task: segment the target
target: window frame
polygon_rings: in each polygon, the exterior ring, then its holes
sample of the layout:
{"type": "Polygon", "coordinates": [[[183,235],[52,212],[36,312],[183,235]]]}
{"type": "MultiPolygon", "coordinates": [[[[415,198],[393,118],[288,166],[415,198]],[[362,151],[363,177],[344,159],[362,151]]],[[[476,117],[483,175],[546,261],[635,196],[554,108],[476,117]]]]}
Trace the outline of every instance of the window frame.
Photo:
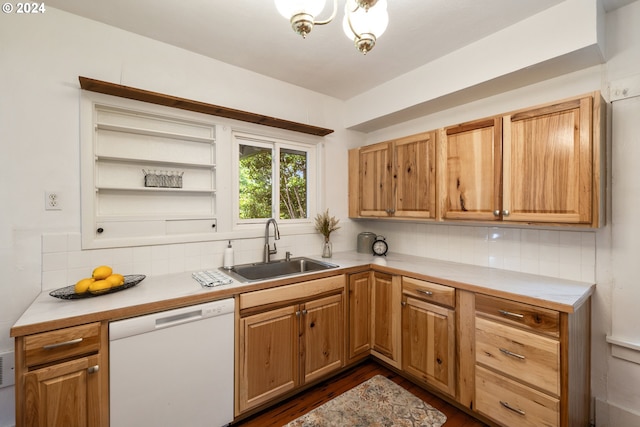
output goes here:
{"type": "Polygon", "coordinates": [[[319,175],[317,144],[300,141],[295,141],[269,136],[239,131],[232,131],[232,201],[233,229],[240,229],[249,228],[258,224],[263,225],[268,218],[240,219],[239,196],[239,145],[251,145],[264,148],[272,148],[272,217],[276,219],[279,225],[311,225],[317,212],[317,202],[319,175]],[[280,219],[280,155],[281,149],[288,149],[305,152],[307,156],[307,218],[293,219],[280,219]]]}

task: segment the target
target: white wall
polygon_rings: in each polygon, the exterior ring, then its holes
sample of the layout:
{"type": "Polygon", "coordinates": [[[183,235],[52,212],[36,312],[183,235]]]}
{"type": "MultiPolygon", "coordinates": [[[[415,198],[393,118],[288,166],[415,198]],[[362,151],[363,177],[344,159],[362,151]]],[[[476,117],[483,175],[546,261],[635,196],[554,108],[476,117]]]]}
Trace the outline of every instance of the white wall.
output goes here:
{"type": "MultiPolygon", "coordinates": [[[[358,133],[342,129],[342,102],[292,85],[265,77],[164,44],[48,7],[46,13],[38,15],[3,14],[0,18],[0,140],[2,151],[0,158],[1,194],[0,216],[0,352],[13,350],[13,340],[8,336],[11,326],[42,289],[68,285],[79,273],[103,262],[112,262],[126,271],[153,274],[220,265],[222,242],[86,251],[81,251],[79,245],[80,219],[79,116],[80,94],[78,76],[84,76],[337,130],[324,139],[324,155],[332,166],[320,193],[320,202],[340,218],[347,218],[346,180],[347,172],[347,148],[361,143],[362,137],[358,133]],[[59,211],[44,211],[44,190],[60,191],[63,209],[59,211]]],[[[288,236],[284,227],[281,251],[290,249],[300,255],[320,252],[320,236],[288,236]]],[[[0,427],[14,423],[13,387],[0,388],[0,427]]],[[[262,247],[260,241],[245,240],[236,244],[238,261],[259,259],[262,247]]],[[[344,229],[335,233],[334,248],[339,250],[355,247],[347,220],[344,229]]],[[[230,144],[228,139],[220,138],[217,144],[230,144]]]]}
{"type": "MultiPolygon", "coordinates": [[[[381,224],[367,221],[351,222],[347,221],[347,148],[374,142],[602,88],[605,93],[609,82],[640,74],[640,33],[640,1],[607,15],[607,66],[587,69],[437,113],[366,135],[344,130],[342,123],[344,104],[336,100],[109,27],[49,8],[45,15],[29,17],[3,16],[0,28],[0,134],[1,154],[0,264],[0,352],[14,348],[8,329],[40,291],[72,278],[75,270],[107,258],[134,271],[144,267],[151,274],[203,266],[221,256],[221,242],[90,251],[79,250],[80,212],[79,168],[79,93],[77,75],[81,75],[315,125],[336,129],[325,141],[326,171],[322,199],[335,215],[343,219],[345,228],[336,235],[338,249],[355,247],[355,233],[366,228],[386,234],[394,251],[420,254],[476,264],[598,282],[594,302],[592,379],[594,395],[606,410],[616,407],[628,414],[640,411],[639,387],[627,392],[615,387],[622,379],[640,383],[637,366],[613,359],[603,336],[611,332],[611,301],[616,294],[611,264],[611,225],[597,232],[577,231],[505,229],[427,224],[381,224]],[[62,212],[44,211],[44,190],[58,190],[64,195],[62,212]],[[168,257],[184,260],[167,267],[168,257]]],[[[0,427],[13,424],[13,387],[0,389],[0,427]]],[[[318,252],[305,236],[287,237],[284,243],[295,251],[318,252]]],[[[238,244],[239,259],[254,257],[254,242],[248,240],[238,244]]],[[[413,85],[394,82],[400,88],[394,96],[414,91],[413,85]]],[[[600,426],[624,424],[608,424],[609,419],[597,417],[600,426]]],[[[637,316],[627,312],[628,321],[637,323],[637,316]]]]}

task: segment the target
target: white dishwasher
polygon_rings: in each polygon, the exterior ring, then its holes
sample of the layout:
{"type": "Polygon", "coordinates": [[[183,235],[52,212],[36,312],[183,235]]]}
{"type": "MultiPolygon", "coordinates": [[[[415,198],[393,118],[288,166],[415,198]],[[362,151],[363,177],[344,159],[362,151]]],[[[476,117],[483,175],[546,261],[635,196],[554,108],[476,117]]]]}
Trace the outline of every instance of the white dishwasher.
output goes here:
{"type": "Polygon", "coordinates": [[[109,327],[110,393],[110,427],[181,426],[195,427],[200,426],[213,427],[227,425],[233,420],[234,322],[234,298],[112,322],[109,327]]]}

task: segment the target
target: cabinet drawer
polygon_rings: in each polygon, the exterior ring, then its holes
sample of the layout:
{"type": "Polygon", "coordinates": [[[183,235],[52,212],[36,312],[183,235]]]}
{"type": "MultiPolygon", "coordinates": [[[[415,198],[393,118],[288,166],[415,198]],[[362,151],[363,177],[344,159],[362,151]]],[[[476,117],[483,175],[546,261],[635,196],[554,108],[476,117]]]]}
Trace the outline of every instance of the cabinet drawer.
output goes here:
{"type": "Polygon", "coordinates": [[[532,427],[559,427],[559,400],[532,389],[481,367],[476,367],[476,410],[480,413],[507,426],[532,427]]]}
{"type": "Polygon", "coordinates": [[[450,307],[455,307],[455,289],[451,287],[403,276],[402,281],[403,294],[429,302],[444,305],[450,307]]]}
{"type": "Polygon", "coordinates": [[[507,323],[516,325],[555,337],[559,337],[559,313],[556,311],[500,298],[477,294],[476,297],[476,312],[484,316],[507,323]]]}
{"type": "Polygon", "coordinates": [[[307,281],[290,285],[276,287],[259,291],[250,292],[241,294],[239,298],[239,306],[240,310],[262,306],[268,306],[273,304],[284,305],[290,302],[311,297],[338,290],[344,290],[345,286],[345,275],[339,275],[320,279],[307,281]]]}
{"type": "Polygon", "coordinates": [[[24,345],[26,364],[29,367],[46,364],[60,360],[98,352],[100,348],[100,323],[89,324],[72,327],[26,336],[24,340],[24,345]]]}
{"type": "Polygon", "coordinates": [[[559,353],[559,342],[550,338],[528,332],[492,321],[476,317],[476,362],[528,383],[542,390],[547,391],[557,396],[560,394],[559,353]]]}

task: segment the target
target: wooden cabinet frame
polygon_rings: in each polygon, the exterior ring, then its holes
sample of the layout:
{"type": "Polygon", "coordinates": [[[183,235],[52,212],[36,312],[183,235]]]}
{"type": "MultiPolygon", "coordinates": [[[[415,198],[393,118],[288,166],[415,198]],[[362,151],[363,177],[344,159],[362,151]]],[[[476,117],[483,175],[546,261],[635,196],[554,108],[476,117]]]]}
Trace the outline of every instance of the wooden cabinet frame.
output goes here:
{"type": "Polygon", "coordinates": [[[374,217],[417,218],[426,219],[435,217],[435,131],[423,133],[355,149],[349,152],[349,191],[350,195],[349,212],[350,217],[374,217]]]}
{"type": "Polygon", "coordinates": [[[235,416],[241,415],[288,394],[341,368],[345,362],[345,275],[331,277],[241,294],[239,298],[237,317],[235,400],[235,416]]]}
{"type": "Polygon", "coordinates": [[[373,271],[372,276],[371,287],[371,354],[392,366],[400,369],[402,360],[401,345],[402,341],[401,306],[402,291],[401,276],[382,273],[373,271]]]}
{"type": "Polygon", "coordinates": [[[95,427],[109,427],[109,374],[108,351],[108,326],[107,322],[89,324],[54,330],[37,334],[16,337],[15,342],[16,374],[16,426],[21,427],[53,425],[59,424],[95,427]]]}
{"type": "Polygon", "coordinates": [[[370,282],[372,273],[369,271],[349,275],[348,284],[348,316],[347,359],[349,364],[370,355],[371,341],[371,289],[370,282]]]}

